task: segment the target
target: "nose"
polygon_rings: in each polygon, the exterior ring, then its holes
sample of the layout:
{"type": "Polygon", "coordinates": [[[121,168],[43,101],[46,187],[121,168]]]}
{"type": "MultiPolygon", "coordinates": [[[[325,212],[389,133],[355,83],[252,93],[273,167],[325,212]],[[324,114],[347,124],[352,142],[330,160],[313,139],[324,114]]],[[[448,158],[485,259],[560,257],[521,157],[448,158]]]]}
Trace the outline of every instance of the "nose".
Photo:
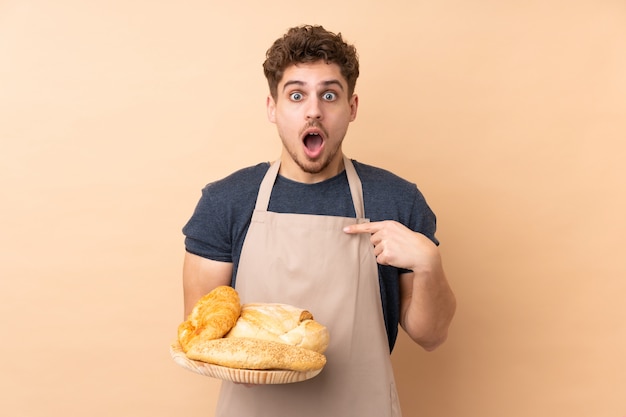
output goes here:
{"type": "Polygon", "coordinates": [[[321,102],[318,97],[313,97],[308,100],[306,111],[306,116],[307,120],[313,120],[311,119],[320,120],[322,117],[321,102]]]}

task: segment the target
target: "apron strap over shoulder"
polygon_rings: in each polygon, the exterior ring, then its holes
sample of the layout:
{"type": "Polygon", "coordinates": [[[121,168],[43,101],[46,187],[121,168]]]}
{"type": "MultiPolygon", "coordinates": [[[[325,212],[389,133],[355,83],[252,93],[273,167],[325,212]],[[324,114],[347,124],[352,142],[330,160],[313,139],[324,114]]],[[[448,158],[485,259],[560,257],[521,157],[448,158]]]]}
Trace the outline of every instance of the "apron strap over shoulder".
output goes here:
{"type": "Polygon", "coordinates": [[[280,165],[280,159],[271,164],[261,183],[257,197],[255,208],[255,211],[267,211],[269,206],[269,202],[271,194],[272,189],[278,174],[280,165]]]}
{"type": "Polygon", "coordinates": [[[348,180],[356,215],[356,218],[361,219],[365,217],[364,210],[364,204],[363,197],[362,184],[357,174],[353,164],[351,160],[344,155],[343,157],[344,161],[344,165],[348,180]]]}
{"type": "MultiPolygon", "coordinates": [[[[356,218],[361,219],[365,217],[364,212],[364,207],[362,185],[351,160],[344,155],[343,157],[344,165],[348,181],[356,216],[356,218]]],[[[272,189],[279,172],[280,164],[280,159],[272,163],[260,185],[255,207],[255,211],[268,211],[269,203],[272,189]]]]}

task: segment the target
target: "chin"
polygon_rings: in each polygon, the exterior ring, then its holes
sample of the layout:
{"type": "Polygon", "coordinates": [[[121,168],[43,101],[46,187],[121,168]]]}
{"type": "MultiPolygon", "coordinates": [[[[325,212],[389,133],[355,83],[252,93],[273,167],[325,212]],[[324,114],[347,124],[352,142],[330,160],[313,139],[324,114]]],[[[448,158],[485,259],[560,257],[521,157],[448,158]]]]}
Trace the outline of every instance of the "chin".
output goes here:
{"type": "Polygon", "coordinates": [[[328,166],[328,161],[306,161],[308,162],[303,163],[299,161],[297,163],[300,168],[306,173],[311,174],[318,174],[324,171],[328,166]]]}

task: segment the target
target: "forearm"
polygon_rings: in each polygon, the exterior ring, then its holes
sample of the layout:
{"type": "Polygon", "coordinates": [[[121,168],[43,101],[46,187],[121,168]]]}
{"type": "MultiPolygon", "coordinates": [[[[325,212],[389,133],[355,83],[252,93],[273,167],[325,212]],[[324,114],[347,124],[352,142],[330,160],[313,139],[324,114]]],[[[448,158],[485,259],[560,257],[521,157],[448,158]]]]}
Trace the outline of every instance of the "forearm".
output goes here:
{"type": "Polygon", "coordinates": [[[449,327],[456,310],[456,299],[448,283],[440,262],[436,262],[431,268],[408,273],[401,275],[401,316],[400,323],[403,328],[412,339],[426,350],[430,351],[435,349],[446,340],[449,327]]]}

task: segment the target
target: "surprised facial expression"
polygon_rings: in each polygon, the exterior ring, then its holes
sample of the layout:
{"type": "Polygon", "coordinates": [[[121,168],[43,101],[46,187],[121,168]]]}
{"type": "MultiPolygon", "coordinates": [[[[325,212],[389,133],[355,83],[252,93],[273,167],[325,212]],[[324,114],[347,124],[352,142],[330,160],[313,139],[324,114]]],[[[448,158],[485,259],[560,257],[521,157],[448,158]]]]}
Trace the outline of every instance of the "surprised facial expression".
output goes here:
{"type": "Polygon", "coordinates": [[[347,82],[341,74],[338,64],[319,61],[314,63],[298,64],[287,67],[278,85],[276,98],[269,96],[267,100],[268,119],[277,125],[278,132],[283,144],[283,152],[281,158],[281,174],[296,181],[307,182],[318,182],[329,178],[339,173],[343,167],[341,145],[347,131],[349,123],[356,118],[358,99],[356,95],[349,96],[347,82]]]}

